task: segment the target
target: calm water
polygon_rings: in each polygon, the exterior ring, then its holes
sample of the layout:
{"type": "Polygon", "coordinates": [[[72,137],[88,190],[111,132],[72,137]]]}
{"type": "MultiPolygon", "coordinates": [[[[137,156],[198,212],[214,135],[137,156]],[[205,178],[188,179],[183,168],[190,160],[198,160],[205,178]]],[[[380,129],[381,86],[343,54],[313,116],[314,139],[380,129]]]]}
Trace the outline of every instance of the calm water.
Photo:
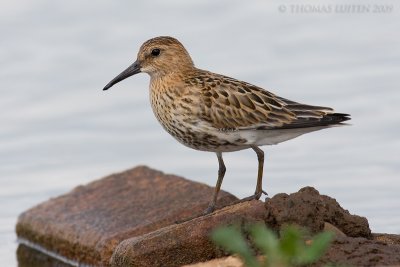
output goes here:
{"type": "MultiPolygon", "coordinates": [[[[384,9],[373,6],[383,1],[359,1],[352,4],[362,5],[343,14],[336,10],[341,2],[331,1],[323,6],[318,2],[302,1],[294,6],[290,1],[254,1],[251,5],[244,1],[169,1],[149,1],[139,4],[128,1],[15,1],[7,0],[0,3],[1,110],[0,119],[0,262],[2,266],[16,266],[14,226],[19,213],[36,204],[100,177],[142,164],[212,185],[216,180],[217,160],[214,154],[190,150],[179,144],[163,130],[152,114],[148,99],[148,77],[142,74],[125,81],[106,92],[100,91],[108,81],[134,61],[139,45],[149,38],[160,35],[171,35],[180,39],[191,53],[197,66],[254,83],[285,97],[305,103],[332,106],[338,111],[352,114],[352,125],[313,133],[273,147],[264,147],[266,158],[264,188],[272,195],[281,192],[292,192],[309,185],[335,198],[350,212],[368,217],[373,231],[400,233],[400,137],[400,34],[400,11],[396,1],[384,1],[384,9]]],[[[228,170],[222,187],[240,197],[250,195],[255,187],[257,160],[252,150],[226,154],[225,160],[228,170]]]]}

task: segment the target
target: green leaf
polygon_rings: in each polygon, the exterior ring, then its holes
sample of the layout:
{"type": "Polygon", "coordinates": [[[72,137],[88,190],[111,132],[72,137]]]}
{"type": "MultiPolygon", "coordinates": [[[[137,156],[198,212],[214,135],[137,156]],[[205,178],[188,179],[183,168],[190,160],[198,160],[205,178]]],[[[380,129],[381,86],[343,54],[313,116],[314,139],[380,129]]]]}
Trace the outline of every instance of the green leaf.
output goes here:
{"type": "Polygon", "coordinates": [[[310,245],[305,248],[304,255],[301,260],[302,264],[308,264],[312,263],[316,261],[321,257],[322,257],[325,252],[329,246],[333,238],[334,234],[330,232],[324,232],[316,235],[313,239],[311,245],[310,245]]]}
{"type": "Polygon", "coordinates": [[[238,254],[242,259],[247,267],[261,267],[257,260],[252,251],[247,244],[243,236],[239,230],[235,227],[231,227],[227,227],[219,228],[213,231],[212,236],[212,240],[218,245],[230,252],[238,254]]]}
{"type": "Polygon", "coordinates": [[[281,233],[280,248],[281,252],[286,259],[290,262],[295,262],[297,258],[301,255],[304,249],[304,245],[302,243],[302,234],[298,228],[294,226],[287,226],[282,229],[281,233]]]}
{"type": "MultiPolygon", "coordinates": [[[[251,240],[254,244],[265,256],[265,260],[261,265],[274,267],[277,266],[283,267],[305,265],[316,262],[323,254],[329,246],[334,234],[328,232],[320,233],[313,238],[310,245],[305,244],[304,237],[306,232],[301,228],[294,226],[286,226],[281,229],[280,239],[270,230],[263,224],[259,224],[248,227],[251,240]]],[[[238,254],[243,260],[247,267],[260,267],[261,263],[257,260],[238,227],[224,227],[218,229],[213,232],[212,237],[215,243],[219,245],[229,252],[238,254]]]]}
{"type": "Polygon", "coordinates": [[[250,228],[250,234],[254,243],[262,252],[266,257],[265,262],[265,266],[275,266],[279,265],[280,259],[281,257],[279,249],[279,243],[277,235],[272,231],[266,228],[265,224],[256,224],[250,228]]]}

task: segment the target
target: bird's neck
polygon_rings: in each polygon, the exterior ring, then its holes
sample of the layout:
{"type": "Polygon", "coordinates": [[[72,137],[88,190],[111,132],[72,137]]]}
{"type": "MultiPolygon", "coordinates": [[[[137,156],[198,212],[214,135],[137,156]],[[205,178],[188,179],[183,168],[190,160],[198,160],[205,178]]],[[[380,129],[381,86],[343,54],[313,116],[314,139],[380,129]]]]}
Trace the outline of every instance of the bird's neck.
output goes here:
{"type": "Polygon", "coordinates": [[[184,79],[197,71],[197,69],[196,69],[192,67],[192,68],[176,70],[176,71],[163,72],[151,73],[150,75],[151,79],[150,81],[151,85],[157,85],[166,84],[181,83],[184,79]]]}

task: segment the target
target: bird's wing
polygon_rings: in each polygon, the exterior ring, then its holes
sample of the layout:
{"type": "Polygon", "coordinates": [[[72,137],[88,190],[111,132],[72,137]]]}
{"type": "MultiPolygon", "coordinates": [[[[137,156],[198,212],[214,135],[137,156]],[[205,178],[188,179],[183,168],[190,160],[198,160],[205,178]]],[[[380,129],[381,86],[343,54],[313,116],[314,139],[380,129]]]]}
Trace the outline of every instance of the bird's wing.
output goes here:
{"type": "Polygon", "coordinates": [[[281,129],[297,128],[301,128],[321,126],[326,126],[340,123],[345,121],[350,120],[350,115],[342,113],[335,113],[333,109],[328,107],[308,105],[299,103],[280,97],[277,98],[284,102],[285,107],[296,115],[296,120],[294,120],[289,124],[281,126],[281,129]]]}
{"type": "Polygon", "coordinates": [[[273,129],[280,129],[297,128],[318,126],[331,124],[335,122],[338,123],[338,118],[332,118],[327,115],[331,114],[335,114],[331,108],[306,105],[302,104],[279,97],[259,87],[235,79],[220,75],[207,73],[209,75],[198,76],[187,81],[187,84],[196,85],[196,90],[200,90],[201,100],[199,110],[200,119],[215,128],[221,130],[273,129]]]}

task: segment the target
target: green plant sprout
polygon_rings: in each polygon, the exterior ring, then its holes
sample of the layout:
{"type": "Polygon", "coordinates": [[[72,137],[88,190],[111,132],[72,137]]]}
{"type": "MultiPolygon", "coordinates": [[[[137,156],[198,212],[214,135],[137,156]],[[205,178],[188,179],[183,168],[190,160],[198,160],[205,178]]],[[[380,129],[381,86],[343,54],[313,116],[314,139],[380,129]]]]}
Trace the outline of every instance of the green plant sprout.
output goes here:
{"type": "Polygon", "coordinates": [[[212,233],[212,241],[227,251],[238,255],[247,267],[278,267],[301,266],[307,265],[316,262],[325,252],[329,246],[333,238],[333,233],[327,232],[323,232],[316,235],[306,243],[305,232],[299,228],[294,226],[289,226],[283,227],[280,233],[280,238],[272,231],[268,229],[264,224],[258,224],[248,227],[247,231],[249,235],[249,239],[256,249],[258,249],[264,257],[257,258],[255,252],[249,245],[243,233],[235,226],[228,226],[215,229],[212,233]]]}

